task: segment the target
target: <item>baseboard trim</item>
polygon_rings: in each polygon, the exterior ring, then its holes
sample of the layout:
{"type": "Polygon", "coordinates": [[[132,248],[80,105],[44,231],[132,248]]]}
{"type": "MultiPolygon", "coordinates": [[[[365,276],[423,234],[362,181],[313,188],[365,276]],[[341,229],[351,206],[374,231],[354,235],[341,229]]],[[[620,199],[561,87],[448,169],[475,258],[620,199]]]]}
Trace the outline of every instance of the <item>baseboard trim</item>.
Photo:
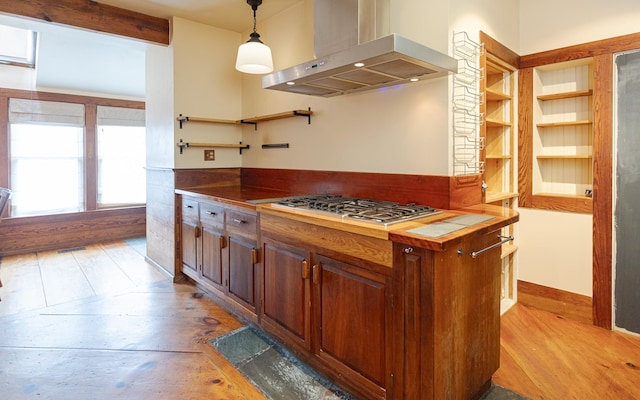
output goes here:
{"type": "Polygon", "coordinates": [[[557,289],[523,281],[518,280],[517,284],[518,290],[518,303],[556,314],[570,319],[589,324],[593,324],[592,308],[593,302],[591,297],[557,289]]]}

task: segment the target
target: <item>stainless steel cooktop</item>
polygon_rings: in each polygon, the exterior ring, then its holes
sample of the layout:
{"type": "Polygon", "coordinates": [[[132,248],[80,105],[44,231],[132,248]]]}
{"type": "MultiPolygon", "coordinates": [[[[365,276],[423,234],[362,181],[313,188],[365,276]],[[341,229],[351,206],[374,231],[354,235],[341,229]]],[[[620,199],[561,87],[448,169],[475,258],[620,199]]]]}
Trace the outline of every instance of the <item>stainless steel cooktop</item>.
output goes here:
{"type": "Polygon", "coordinates": [[[281,199],[273,204],[276,206],[329,214],[335,216],[339,216],[344,219],[349,219],[373,223],[386,226],[387,225],[419,218],[439,213],[440,211],[428,206],[413,204],[404,204],[378,200],[347,197],[336,195],[316,195],[312,196],[300,196],[281,199]]]}

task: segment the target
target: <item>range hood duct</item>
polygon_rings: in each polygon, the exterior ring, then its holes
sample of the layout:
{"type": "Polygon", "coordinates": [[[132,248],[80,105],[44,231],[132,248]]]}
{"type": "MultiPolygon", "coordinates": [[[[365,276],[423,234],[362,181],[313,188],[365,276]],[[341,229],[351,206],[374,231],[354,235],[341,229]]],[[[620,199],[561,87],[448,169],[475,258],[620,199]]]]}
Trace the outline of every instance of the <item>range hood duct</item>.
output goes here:
{"type": "Polygon", "coordinates": [[[262,88],[316,96],[329,97],[375,89],[383,87],[407,83],[414,79],[422,80],[445,76],[451,73],[457,73],[458,63],[456,59],[396,34],[388,34],[388,18],[389,0],[314,0],[314,41],[315,59],[308,62],[266,75],[262,79],[262,88]],[[360,62],[364,66],[355,66],[360,62]]]}

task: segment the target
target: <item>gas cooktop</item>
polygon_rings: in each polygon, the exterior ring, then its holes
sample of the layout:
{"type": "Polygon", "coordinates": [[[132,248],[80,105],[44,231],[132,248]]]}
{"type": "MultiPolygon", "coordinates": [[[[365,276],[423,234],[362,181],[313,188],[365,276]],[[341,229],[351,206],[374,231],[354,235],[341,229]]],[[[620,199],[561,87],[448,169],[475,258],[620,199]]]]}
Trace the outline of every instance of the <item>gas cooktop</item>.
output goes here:
{"type": "Polygon", "coordinates": [[[336,195],[315,195],[313,196],[300,196],[281,199],[273,205],[277,206],[302,210],[307,210],[311,212],[319,212],[354,220],[373,223],[385,226],[391,224],[423,217],[439,213],[441,212],[429,206],[410,204],[404,204],[392,202],[376,200],[347,197],[336,195]]]}

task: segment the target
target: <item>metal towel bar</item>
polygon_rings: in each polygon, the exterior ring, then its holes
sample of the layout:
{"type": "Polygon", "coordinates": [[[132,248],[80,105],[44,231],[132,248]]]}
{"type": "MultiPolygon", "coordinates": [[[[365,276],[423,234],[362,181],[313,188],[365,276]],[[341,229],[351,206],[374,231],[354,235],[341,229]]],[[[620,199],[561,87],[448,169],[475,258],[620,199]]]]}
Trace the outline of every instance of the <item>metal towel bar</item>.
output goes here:
{"type": "MultiPolygon", "coordinates": [[[[507,242],[515,240],[513,236],[509,236],[497,235],[498,238],[503,239],[499,242],[494,244],[480,250],[474,251],[467,253],[468,254],[473,258],[475,258],[481,254],[485,252],[500,246],[507,242]]],[[[459,257],[460,256],[464,254],[463,248],[459,248],[457,253],[459,257]]]]}

